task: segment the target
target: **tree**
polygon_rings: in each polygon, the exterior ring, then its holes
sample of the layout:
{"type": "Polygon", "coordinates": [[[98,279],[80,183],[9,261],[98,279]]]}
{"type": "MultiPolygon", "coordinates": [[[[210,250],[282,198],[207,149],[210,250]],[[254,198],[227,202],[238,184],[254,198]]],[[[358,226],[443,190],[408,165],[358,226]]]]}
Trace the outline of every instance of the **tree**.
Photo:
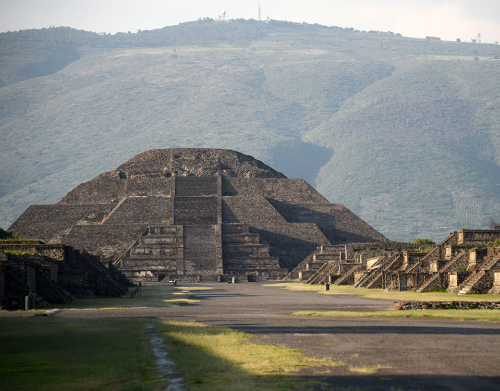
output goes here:
{"type": "Polygon", "coordinates": [[[422,245],[427,246],[435,244],[435,242],[430,239],[424,238],[418,238],[411,242],[411,244],[422,245]]]}
{"type": "Polygon", "coordinates": [[[0,239],[8,239],[13,237],[13,234],[0,228],[0,239]]]}
{"type": "Polygon", "coordinates": [[[489,229],[500,229],[500,223],[498,221],[497,222],[493,216],[489,216],[487,224],[489,229]]]}
{"type": "Polygon", "coordinates": [[[460,43],[461,41],[460,37],[459,39],[458,37],[456,40],[457,43],[460,43]]]}

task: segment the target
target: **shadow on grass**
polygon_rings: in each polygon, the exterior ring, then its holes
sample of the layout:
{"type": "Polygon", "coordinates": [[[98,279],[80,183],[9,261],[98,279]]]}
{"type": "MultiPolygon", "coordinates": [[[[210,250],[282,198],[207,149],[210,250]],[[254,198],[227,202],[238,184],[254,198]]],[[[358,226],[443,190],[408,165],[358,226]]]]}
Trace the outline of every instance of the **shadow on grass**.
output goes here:
{"type": "Polygon", "coordinates": [[[160,381],[161,377],[155,370],[154,358],[146,328],[147,319],[83,319],[48,317],[29,317],[27,318],[3,318],[0,323],[0,369],[1,389],[18,390],[132,390],[154,390],[164,383],[160,381]]]}
{"type": "Polygon", "coordinates": [[[199,286],[193,287],[186,287],[163,284],[144,284],[140,292],[132,297],[130,293],[119,297],[108,297],[82,298],[75,301],[62,304],[58,304],[58,308],[71,309],[99,309],[122,308],[158,308],[194,304],[200,301],[191,299],[192,292],[208,290],[212,288],[199,286]]]}
{"type": "Polygon", "coordinates": [[[302,369],[316,367],[327,368],[340,367],[344,364],[327,359],[318,359],[306,357],[301,351],[270,344],[248,343],[252,336],[236,330],[194,323],[168,322],[158,322],[157,326],[161,336],[164,337],[166,348],[176,365],[176,371],[185,377],[187,389],[195,391],[216,390],[311,390],[323,383],[317,379],[296,376],[302,369]]]}
{"type": "MultiPolygon", "coordinates": [[[[164,338],[168,353],[176,364],[176,370],[186,378],[186,387],[191,391],[267,390],[271,391],[284,390],[309,390],[313,391],[344,390],[386,391],[391,390],[453,390],[462,389],[473,390],[498,389],[499,377],[478,376],[418,375],[390,375],[391,369],[383,366],[371,371],[360,371],[360,374],[352,375],[353,368],[327,359],[315,359],[304,356],[301,351],[270,344],[248,343],[252,336],[248,334],[225,328],[208,326],[196,323],[160,322],[156,325],[164,338]]],[[[291,331],[285,328],[284,332],[291,331]]]]}

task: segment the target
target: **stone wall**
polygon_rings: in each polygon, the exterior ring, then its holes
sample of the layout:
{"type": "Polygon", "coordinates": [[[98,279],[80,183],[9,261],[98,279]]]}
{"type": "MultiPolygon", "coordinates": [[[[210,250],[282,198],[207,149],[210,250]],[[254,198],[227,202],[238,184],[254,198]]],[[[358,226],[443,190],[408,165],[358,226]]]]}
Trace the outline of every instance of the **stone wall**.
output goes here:
{"type": "Polygon", "coordinates": [[[262,178],[225,178],[222,183],[222,196],[250,196],[261,195],[265,197],[284,202],[301,203],[301,202],[322,203],[329,203],[326,199],[306,182],[302,179],[262,178]]]}
{"type": "Polygon", "coordinates": [[[58,204],[107,204],[116,203],[128,196],[154,196],[171,197],[172,179],[163,177],[148,177],[120,178],[120,173],[105,173],[88,182],[83,183],[79,185],[58,202],[58,204]]]}
{"type": "Polygon", "coordinates": [[[111,205],[34,205],[29,207],[25,212],[8,230],[15,233],[15,234],[29,238],[35,238],[49,243],[53,242],[56,243],[60,240],[60,236],[67,231],[74,225],[88,216],[103,211],[111,211],[111,205]]]}
{"type": "Polygon", "coordinates": [[[458,239],[457,244],[467,244],[471,245],[475,244],[482,245],[486,245],[488,242],[493,241],[500,239],[500,230],[471,230],[465,229],[458,232],[458,239]]]}
{"type": "Polygon", "coordinates": [[[113,213],[106,218],[104,224],[161,224],[169,224],[173,219],[173,199],[169,197],[158,197],[127,197],[113,213]]]}
{"type": "Polygon", "coordinates": [[[147,228],[147,224],[106,224],[102,225],[75,225],[62,240],[62,244],[92,253],[98,255],[103,255],[109,257],[116,257],[126,252],[135,242],[147,228]]]}

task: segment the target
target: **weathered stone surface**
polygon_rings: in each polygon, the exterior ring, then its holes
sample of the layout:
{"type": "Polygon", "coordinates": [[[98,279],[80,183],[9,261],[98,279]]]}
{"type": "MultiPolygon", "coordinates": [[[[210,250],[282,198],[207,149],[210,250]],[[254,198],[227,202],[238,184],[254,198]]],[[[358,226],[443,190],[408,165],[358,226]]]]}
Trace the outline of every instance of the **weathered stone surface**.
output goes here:
{"type": "Polygon", "coordinates": [[[261,278],[280,278],[311,254],[318,246],[335,244],[386,241],[385,237],[367,224],[342,205],[332,204],[303,180],[288,178],[252,157],[231,150],[192,148],[147,151],[138,155],[111,172],[102,174],[90,181],[79,185],[55,205],[30,207],[10,228],[11,232],[30,237],[41,237],[54,243],[61,243],[96,254],[112,257],[116,266],[126,273],[127,277],[152,279],[173,278],[216,280],[222,274],[261,278]]]}

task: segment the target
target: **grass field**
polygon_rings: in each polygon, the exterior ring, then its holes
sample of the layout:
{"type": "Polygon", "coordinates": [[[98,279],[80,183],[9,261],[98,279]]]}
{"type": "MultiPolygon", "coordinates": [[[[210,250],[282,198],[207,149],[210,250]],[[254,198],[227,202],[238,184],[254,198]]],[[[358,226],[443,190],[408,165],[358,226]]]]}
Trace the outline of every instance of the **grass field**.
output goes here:
{"type": "Polygon", "coordinates": [[[292,315],[301,316],[345,317],[361,317],[404,318],[422,318],[445,319],[466,320],[489,321],[500,321],[500,310],[496,309],[492,310],[462,309],[452,309],[448,310],[413,310],[391,311],[362,312],[344,311],[326,311],[322,312],[314,311],[304,311],[292,313],[292,315]]]}
{"type": "Polygon", "coordinates": [[[4,318],[0,319],[0,389],[9,390],[128,390],[132,391],[155,390],[167,383],[160,381],[162,376],[155,371],[154,358],[146,330],[148,319],[98,319],[62,318],[57,317],[38,317],[4,318]]]}
{"type": "MultiPolygon", "coordinates": [[[[321,383],[296,375],[303,368],[318,367],[323,369],[345,365],[341,362],[307,357],[301,351],[270,344],[252,343],[253,335],[225,328],[210,326],[199,323],[174,322],[156,319],[116,318],[94,318],[88,319],[55,316],[51,317],[38,316],[11,318],[0,318],[0,389],[31,390],[125,390],[131,391],[158,390],[168,383],[155,370],[155,360],[147,332],[147,325],[153,323],[160,335],[164,338],[167,352],[176,364],[176,371],[184,376],[186,386],[191,390],[202,391],[217,390],[308,390],[321,383]]],[[[145,284],[140,295],[134,297],[81,299],[60,307],[70,311],[78,309],[93,310],[148,307],[155,308],[196,302],[189,297],[192,291],[210,289],[202,286],[177,287],[159,284],[145,284]]]]}
{"type": "Polygon", "coordinates": [[[314,292],[319,294],[336,295],[352,295],[366,298],[391,300],[398,301],[426,301],[430,302],[441,301],[479,301],[500,302],[500,295],[494,294],[481,294],[459,295],[453,293],[441,292],[427,292],[419,293],[412,291],[390,291],[386,292],[381,289],[353,288],[350,286],[336,286],[330,285],[329,291],[326,291],[325,286],[321,285],[312,285],[301,283],[279,283],[275,284],[268,284],[265,286],[270,286],[297,291],[303,291],[314,292]]]}
{"type": "Polygon", "coordinates": [[[162,321],[159,329],[166,342],[167,350],[176,364],[179,372],[185,375],[187,388],[194,391],[253,390],[306,390],[320,382],[296,376],[296,372],[303,368],[316,367],[335,367],[345,365],[341,362],[336,362],[329,359],[317,359],[306,357],[301,351],[270,344],[250,343],[253,336],[249,334],[225,328],[204,325],[198,323],[172,322],[162,321]]]}

